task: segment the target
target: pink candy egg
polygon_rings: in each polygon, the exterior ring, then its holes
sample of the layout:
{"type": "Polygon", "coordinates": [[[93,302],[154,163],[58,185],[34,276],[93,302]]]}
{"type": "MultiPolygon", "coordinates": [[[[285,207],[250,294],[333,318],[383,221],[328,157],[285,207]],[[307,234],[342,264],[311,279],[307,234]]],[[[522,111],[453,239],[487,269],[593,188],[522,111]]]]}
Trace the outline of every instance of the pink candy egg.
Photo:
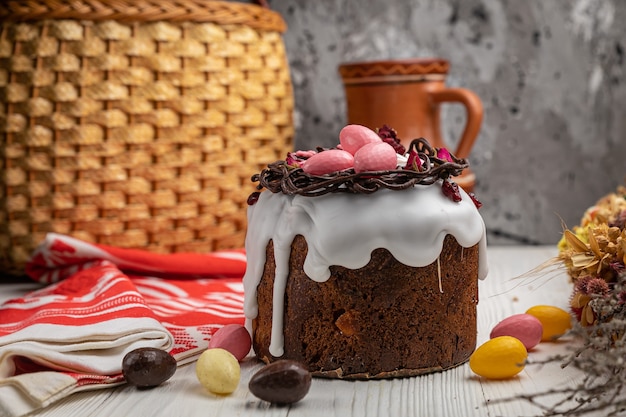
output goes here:
{"type": "Polygon", "coordinates": [[[352,124],[346,126],[340,131],[339,138],[342,149],[354,155],[362,147],[370,143],[381,143],[382,139],[373,130],[361,125],[352,124]]]}
{"type": "Polygon", "coordinates": [[[543,331],[543,327],[540,321],[530,314],[516,314],[505,319],[498,323],[492,330],[490,336],[491,339],[501,336],[511,336],[516,338],[523,343],[527,350],[530,350],[538,344],[541,340],[543,331]]]}
{"type": "Polygon", "coordinates": [[[344,150],[334,149],[321,152],[315,154],[301,164],[303,171],[311,175],[321,175],[328,174],[350,168],[352,168],[354,164],[354,158],[351,153],[344,150]]]}
{"type": "Polygon", "coordinates": [[[220,348],[225,350],[232,354],[238,361],[240,361],[247,356],[251,348],[251,338],[249,333],[245,327],[237,324],[230,324],[222,327],[213,334],[209,342],[209,348],[220,348]]]}
{"type": "Polygon", "coordinates": [[[354,169],[356,173],[368,171],[378,171],[391,170],[397,168],[397,154],[394,148],[390,145],[381,141],[380,142],[367,144],[359,149],[354,156],[354,169]]]}

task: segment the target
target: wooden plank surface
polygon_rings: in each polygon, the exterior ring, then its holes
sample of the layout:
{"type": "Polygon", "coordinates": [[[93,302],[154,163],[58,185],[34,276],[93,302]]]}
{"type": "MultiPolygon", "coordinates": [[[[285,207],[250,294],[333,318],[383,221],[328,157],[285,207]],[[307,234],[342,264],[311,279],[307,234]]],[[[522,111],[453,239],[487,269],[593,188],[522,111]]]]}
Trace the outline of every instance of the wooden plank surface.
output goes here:
{"type": "MultiPolygon", "coordinates": [[[[262,366],[251,357],[242,363],[242,377],[238,388],[231,396],[214,396],[204,391],[196,380],[194,364],[182,366],[168,382],[152,390],[140,390],[127,386],[77,393],[35,415],[67,417],[128,415],[225,417],[238,416],[324,417],[411,416],[457,416],[468,417],[523,416],[542,415],[541,409],[519,400],[501,401],[523,393],[533,393],[577,383],[583,376],[573,368],[562,369],[559,362],[541,366],[530,365],[514,379],[503,381],[487,381],[475,376],[466,364],[445,372],[410,378],[375,381],[346,381],[314,379],[308,396],[299,403],[288,407],[272,406],[257,399],[248,392],[247,385],[251,375],[262,366]]],[[[556,255],[555,247],[509,247],[489,247],[490,273],[486,280],[479,283],[480,302],[478,308],[478,344],[485,342],[492,327],[499,321],[510,315],[523,312],[532,305],[549,304],[567,308],[571,287],[568,277],[563,272],[547,276],[537,275],[520,279],[515,278],[556,255]]],[[[560,343],[542,343],[530,353],[529,360],[539,360],[566,352],[576,344],[573,340],[565,338],[560,343]]],[[[20,295],[34,287],[28,283],[0,284],[0,301],[20,295]]]]}

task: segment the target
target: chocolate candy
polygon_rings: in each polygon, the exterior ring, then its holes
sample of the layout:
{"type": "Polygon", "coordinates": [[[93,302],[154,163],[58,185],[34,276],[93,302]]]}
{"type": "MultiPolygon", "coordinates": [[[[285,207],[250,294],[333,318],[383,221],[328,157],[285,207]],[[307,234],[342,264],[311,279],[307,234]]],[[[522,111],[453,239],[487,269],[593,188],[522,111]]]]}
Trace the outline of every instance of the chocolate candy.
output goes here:
{"type": "Polygon", "coordinates": [[[240,366],[238,360],[227,350],[220,348],[211,348],[204,351],[200,356],[196,364],[196,374],[199,381],[206,390],[215,394],[230,394],[236,390],[240,380],[240,366]]]}
{"type": "Polygon", "coordinates": [[[396,151],[392,146],[382,141],[377,143],[369,143],[357,150],[354,156],[354,167],[355,173],[370,171],[381,171],[392,170],[396,168],[398,164],[396,151]]]}
{"type": "Polygon", "coordinates": [[[177,365],[175,359],[167,352],[163,350],[155,348],[138,348],[126,354],[123,359],[122,364],[122,372],[124,377],[129,384],[142,388],[154,387],[166,381],[175,373],[177,365]]]}
{"type": "Polygon", "coordinates": [[[510,378],[518,374],[524,369],[528,354],[525,345],[518,339],[511,336],[500,336],[489,340],[474,351],[469,360],[469,365],[471,370],[478,375],[490,379],[505,379],[510,378]]]}
{"type": "Polygon", "coordinates": [[[529,314],[516,314],[505,319],[498,323],[492,330],[490,334],[490,338],[494,338],[500,336],[511,336],[517,338],[523,343],[527,350],[530,350],[536,346],[542,339],[543,329],[542,323],[535,317],[529,314]]]}
{"type": "Polygon", "coordinates": [[[355,124],[351,124],[342,128],[339,134],[339,138],[342,149],[354,155],[355,155],[358,150],[368,144],[375,143],[381,143],[382,140],[376,132],[364,126],[355,124]]]}
{"type": "Polygon", "coordinates": [[[308,174],[313,175],[323,175],[344,170],[354,166],[354,158],[352,154],[343,150],[337,149],[331,149],[314,155],[312,156],[301,164],[302,170],[308,174]]]}
{"type": "Polygon", "coordinates": [[[218,329],[209,342],[209,348],[221,348],[228,351],[239,361],[245,358],[250,351],[251,347],[251,338],[249,333],[244,326],[237,324],[230,324],[218,329]]]}
{"type": "Polygon", "coordinates": [[[571,328],[572,322],[572,316],[566,311],[558,307],[549,305],[537,305],[528,309],[525,313],[536,317],[541,322],[543,330],[541,341],[554,341],[566,333],[571,328]]]}
{"type": "Polygon", "coordinates": [[[279,360],[264,367],[253,375],[249,383],[249,389],[252,394],[261,399],[276,404],[291,404],[299,401],[307,395],[311,384],[311,373],[299,363],[291,360],[279,360]]]}

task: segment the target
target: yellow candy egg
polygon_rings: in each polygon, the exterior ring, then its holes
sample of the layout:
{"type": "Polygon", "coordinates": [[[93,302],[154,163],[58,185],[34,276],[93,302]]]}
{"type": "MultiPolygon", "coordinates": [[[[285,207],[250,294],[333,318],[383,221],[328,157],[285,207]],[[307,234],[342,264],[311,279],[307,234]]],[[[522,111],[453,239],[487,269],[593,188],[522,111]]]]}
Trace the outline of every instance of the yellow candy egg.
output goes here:
{"type": "Polygon", "coordinates": [[[572,316],[566,311],[558,307],[546,305],[538,305],[530,308],[525,312],[535,317],[542,323],[543,328],[542,341],[554,341],[567,332],[571,327],[572,316]]]}
{"type": "Polygon", "coordinates": [[[479,347],[475,351],[470,357],[469,364],[473,372],[480,376],[490,379],[506,379],[514,376],[523,370],[527,356],[527,351],[523,343],[519,340],[511,336],[500,336],[489,340],[479,347]]]}
{"type": "Polygon", "coordinates": [[[240,378],[240,366],[238,360],[229,352],[220,348],[212,348],[204,351],[200,356],[196,365],[196,374],[198,379],[205,389],[216,394],[230,394],[237,388],[240,378]]]}

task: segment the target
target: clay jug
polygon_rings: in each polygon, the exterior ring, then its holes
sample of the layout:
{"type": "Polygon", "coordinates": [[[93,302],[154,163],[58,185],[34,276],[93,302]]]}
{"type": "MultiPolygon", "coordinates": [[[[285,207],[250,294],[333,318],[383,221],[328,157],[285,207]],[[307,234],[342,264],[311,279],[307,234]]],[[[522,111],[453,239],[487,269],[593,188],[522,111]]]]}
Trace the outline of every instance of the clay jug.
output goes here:
{"type": "MultiPolygon", "coordinates": [[[[448,147],[444,142],[441,135],[440,108],[441,103],[461,103],[467,110],[466,124],[456,149],[450,149],[458,158],[467,158],[479,133],[483,114],[482,103],[476,94],[465,88],[447,88],[446,82],[449,66],[448,61],[441,59],[409,59],[350,63],[341,64],[339,68],[346,94],[348,123],[364,125],[372,129],[380,128],[384,123],[396,130],[406,147],[415,138],[424,137],[435,147],[448,147]]],[[[455,181],[468,192],[472,192],[475,182],[475,175],[467,168],[455,181]]]]}

